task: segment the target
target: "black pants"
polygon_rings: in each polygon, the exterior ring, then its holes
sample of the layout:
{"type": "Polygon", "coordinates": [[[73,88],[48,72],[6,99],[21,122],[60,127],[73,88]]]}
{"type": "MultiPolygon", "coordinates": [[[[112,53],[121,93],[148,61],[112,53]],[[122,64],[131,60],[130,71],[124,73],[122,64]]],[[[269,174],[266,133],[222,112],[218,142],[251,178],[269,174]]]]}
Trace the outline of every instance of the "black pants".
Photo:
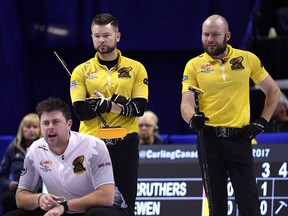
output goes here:
{"type": "Polygon", "coordinates": [[[129,135],[129,138],[119,142],[115,145],[107,145],[109,151],[112,162],[115,181],[116,186],[118,187],[120,192],[122,193],[125,200],[128,206],[129,215],[134,216],[135,208],[135,204],[137,193],[138,167],[139,169],[139,154],[137,138],[137,134],[136,133],[129,135]]]}
{"type": "Polygon", "coordinates": [[[2,207],[2,215],[3,215],[8,212],[13,210],[17,209],[17,207],[15,197],[16,191],[12,191],[6,190],[8,191],[3,191],[1,199],[2,207]]]}
{"type": "MultiPolygon", "coordinates": [[[[72,214],[63,214],[63,216],[128,216],[127,209],[123,209],[110,207],[96,207],[88,210],[88,211],[84,213],[72,214]]],[[[46,212],[43,210],[39,208],[36,209],[32,211],[27,211],[20,209],[15,210],[11,211],[4,215],[5,216],[43,216],[46,212]]]]}
{"type": "MultiPolygon", "coordinates": [[[[235,200],[238,205],[238,208],[241,216],[256,216],[260,215],[260,205],[254,168],[254,160],[252,154],[252,148],[250,140],[245,141],[241,140],[237,135],[227,138],[219,138],[214,135],[216,134],[204,132],[204,140],[206,153],[206,157],[208,165],[208,174],[211,186],[212,199],[213,203],[214,213],[215,216],[227,216],[227,204],[228,200],[227,189],[227,181],[229,175],[235,194],[235,200]]],[[[202,164],[201,154],[198,154],[200,164],[202,164]]],[[[199,152],[199,145],[198,150],[199,152]]]]}

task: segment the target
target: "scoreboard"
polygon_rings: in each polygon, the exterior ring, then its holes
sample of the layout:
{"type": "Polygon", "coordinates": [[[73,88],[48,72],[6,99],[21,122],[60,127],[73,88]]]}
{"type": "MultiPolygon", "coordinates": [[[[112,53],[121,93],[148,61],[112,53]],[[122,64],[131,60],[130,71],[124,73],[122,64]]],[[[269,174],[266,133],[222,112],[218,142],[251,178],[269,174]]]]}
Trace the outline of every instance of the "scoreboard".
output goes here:
{"type": "MultiPolygon", "coordinates": [[[[137,197],[135,211],[135,215],[153,215],[176,216],[195,216],[208,215],[208,206],[203,189],[200,170],[198,162],[198,153],[195,145],[156,145],[152,146],[139,146],[139,153],[140,161],[138,185],[137,197]]],[[[287,166],[288,160],[288,145],[282,144],[270,144],[268,145],[261,144],[257,145],[253,145],[253,154],[255,162],[255,168],[259,194],[261,215],[270,216],[274,215],[281,216],[288,216],[288,170],[287,166]]],[[[228,208],[227,216],[238,216],[239,213],[235,203],[234,191],[229,179],[227,184],[228,198],[227,202],[228,208]]]]}

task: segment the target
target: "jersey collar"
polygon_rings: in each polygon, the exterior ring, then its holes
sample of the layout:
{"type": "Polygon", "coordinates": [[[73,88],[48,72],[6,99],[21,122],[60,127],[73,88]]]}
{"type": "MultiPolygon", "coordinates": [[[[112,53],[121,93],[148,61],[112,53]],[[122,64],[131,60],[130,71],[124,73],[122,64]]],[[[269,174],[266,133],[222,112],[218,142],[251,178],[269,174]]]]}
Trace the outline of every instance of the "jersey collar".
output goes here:
{"type": "MultiPolygon", "coordinates": [[[[225,56],[222,60],[222,62],[226,62],[232,54],[233,53],[233,49],[231,45],[227,44],[228,49],[228,53],[227,56],[225,56]]],[[[216,61],[218,62],[220,60],[215,59],[209,55],[205,52],[203,55],[210,63],[212,63],[216,61]]]]}

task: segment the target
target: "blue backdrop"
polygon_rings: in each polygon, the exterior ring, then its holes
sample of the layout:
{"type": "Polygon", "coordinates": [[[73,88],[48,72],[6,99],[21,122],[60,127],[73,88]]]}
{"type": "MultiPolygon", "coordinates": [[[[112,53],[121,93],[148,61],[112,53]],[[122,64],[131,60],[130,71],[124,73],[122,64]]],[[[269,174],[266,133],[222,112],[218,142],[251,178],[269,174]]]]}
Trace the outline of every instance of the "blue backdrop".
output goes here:
{"type": "MultiPolygon", "coordinates": [[[[150,87],[150,92],[148,109],[154,110],[159,116],[160,133],[180,134],[191,133],[182,119],[180,114],[181,82],[183,70],[187,61],[202,52],[201,43],[201,24],[207,16],[216,13],[223,15],[229,20],[232,37],[231,44],[239,48],[246,33],[251,11],[255,2],[251,0],[244,0],[237,3],[229,0],[204,0],[200,1],[190,0],[175,1],[169,0],[136,0],[132,1],[100,0],[32,0],[28,1],[14,0],[5,1],[1,0],[0,11],[1,65],[0,84],[0,98],[1,108],[0,117],[1,121],[0,130],[0,135],[8,134],[15,135],[21,118],[28,112],[33,112],[37,103],[49,96],[59,97],[70,104],[69,89],[69,79],[53,55],[53,51],[57,49],[71,69],[94,55],[90,32],[91,19],[98,13],[108,12],[117,17],[120,23],[120,29],[122,36],[119,46],[124,55],[141,61],[148,71],[150,87]]],[[[78,130],[78,120],[73,116],[75,124],[73,129],[78,130]]]]}

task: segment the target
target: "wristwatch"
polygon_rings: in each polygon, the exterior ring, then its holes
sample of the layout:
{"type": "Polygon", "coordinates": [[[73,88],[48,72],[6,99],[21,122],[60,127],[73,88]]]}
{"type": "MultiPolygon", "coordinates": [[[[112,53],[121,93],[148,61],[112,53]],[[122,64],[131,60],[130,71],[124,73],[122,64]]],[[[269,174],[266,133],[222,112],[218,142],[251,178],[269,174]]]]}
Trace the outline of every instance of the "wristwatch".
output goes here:
{"type": "Polygon", "coordinates": [[[57,201],[59,204],[64,206],[64,212],[65,212],[69,210],[68,208],[67,199],[63,197],[64,198],[59,198],[57,201]]]}

